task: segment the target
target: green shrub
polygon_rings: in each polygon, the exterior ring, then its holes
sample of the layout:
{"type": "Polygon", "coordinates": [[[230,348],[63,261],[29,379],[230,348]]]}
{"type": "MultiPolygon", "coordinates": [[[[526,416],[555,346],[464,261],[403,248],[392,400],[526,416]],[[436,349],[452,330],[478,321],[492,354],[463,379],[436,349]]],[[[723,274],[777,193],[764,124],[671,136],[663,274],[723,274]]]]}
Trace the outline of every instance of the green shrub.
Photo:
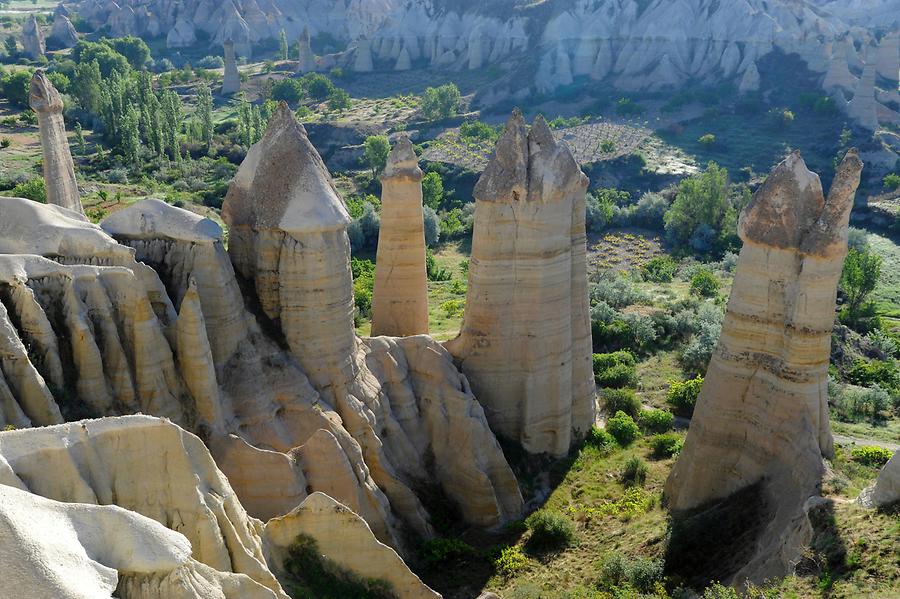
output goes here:
{"type": "Polygon", "coordinates": [[[874,446],[853,447],[851,454],[853,460],[865,465],[879,468],[883,466],[889,461],[892,456],[892,451],[885,448],[874,446]]]}
{"type": "Polygon", "coordinates": [[[692,416],[697,400],[703,384],[703,377],[699,376],[693,379],[685,381],[671,381],[667,396],[667,401],[672,407],[675,414],[686,417],[692,416]]]}
{"type": "Polygon", "coordinates": [[[665,433],[671,430],[674,426],[674,415],[670,412],[666,410],[654,409],[640,411],[639,420],[640,427],[647,433],[665,433]]]}
{"type": "Polygon", "coordinates": [[[719,583],[715,583],[705,589],[702,596],[702,599],[741,599],[741,596],[734,588],[725,586],[719,583]]]}
{"type": "Polygon", "coordinates": [[[36,177],[22,183],[17,184],[11,191],[6,194],[11,197],[25,198],[40,203],[46,203],[46,190],[45,183],[42,177],[36,177]]]}
{"type": "Polygon", "coordinates": [[[606,412],[613,415],[621,411],[633,418],[637,418],[641,410],[641,405],[640,401],[636,396],[633,390],[629,389],[601,389],[600,394],[603,400],[606,412]]]}
{"type": "Polygon", "coordinates": [[[627,486],[636,486],[640,487],[644,486],[649,469],[648,465],[644,460],[637,456],[632,456],[626,464],[621,474],[621,481],[627,486]]]}
{"type": "Polygon", "coordinates": [[[558,513],[547,510],[540,510],[530,515],[526,520],[526,525],[531,532],[528,543],[529,547],[541,550],[562,550],[575,544],[575,527],[570,519],[558,513]]]}
{"type": "Polygon", "coordinates": [[[841,420],[847,422],[859,422],[864,420],[877,421],[882,420],[891,405],[891,398],[889,394],[875,384],[871,389],[852,389],[838,392],[832,399],[836,416],[841,420]]]}
{"type": "Polygon", "coordinates": [[[627,351],[619,351],[615,352],[602,354],[593,354],[593,366],[595,374],[600,371],[622,364],[629,366],[636,366],[636,360],[634,355],[627,351]]]}
{"type": "Polygon", "coordinates": [[[886,189],[893,190],[900,188],[900,176],[896,173],[890,173],[883,178],[883,184],[886,189]]]}
{"type": "Polygon", "coordinates": [[[642,270],[645,280],[660,283],[666,283],[672,281],[678,266],[676,262],[671,258],[667,256],[653,258],[645,264],[642,270]]]}
{"type": "Polygon", "coordinates": [[[631,416],[622,411],[617,411],[615,416],[609,419],[607,423],[607,430],[616,440],[622,446],[628,446],[640,437],[640,429],[631,416]]]}
{"type": "Polygon", "coordinates": [[[614,597],[634,597],[633,591],[646,594],[654,593],[657,585],[664,582],[664,564],[662,560],[651,559],[640,557],[630,558],[621,554],[612,554],[603,559],[597,584],[601,590],[611,592],[614,597]],[[627,593],[628,586],[632,588],[632,593],[627,593]],[[623,589],[626,593],[622,594],[623,589]]]}
{"type": "Polygon", "coordinates": [[[619,389],[629,387],[635,387],[637,384],[637,373],[635,367],[624,364],[618,364],[610,368],[595,374],[595,380],[597,385],[602,388],[610,388],[619,389]]]}
{"type": "Polygon", "coordinates": [[[690,290],[691,294],[697,295],[701,297],[713,297],[718,294],[720,287],[720,282],[711,271],[701,268],[696,271],[691,280],[690,290]]]}
{"type": "Polygon", "coordinates": [[[601,450],[609,450],[615,446],[616,442],[615,438],[605,430],[592,426],[585,439],[585,443],[601,450]]]}
{"type": "Polygon", "coordinates": [[[470,545],[460,539],[454,538],[436,538],[428,541],[423,545],[420,553],[423,560],[429,567],[435,567],[475,555],[475,549],[470,545]]]}
{"type": "Polygon", "coordinates": [[[528,559],[519,546],[509,546],[503,548],[500,552],[499,556],[494,560],[494,566],[498,572],[504,576],[509,577],[513,575],[524,568],[528,565],[528,559]]]}
{"type": "Polygon", "coordinates": [[[323,557],[314,538],[301,534],[289,549],[288,558],[285,562],[287,577],[286,589],[293,597],[315,597],[319,599],[340,599],[351,597],[358,599],[395,599],[396,595],[388,583],[382,580],[364,580],[323,557]]]}
{"type": "Polygon", "coordinates": [[[680,453],[684,443],[683,439],[678,435],[674,433],[667,433],[654,436],[650,441],[653,457],[660,459],[670,458],[680,453]]]}
{"type": "Polygon", "coordinates": [[[847,374],[848,381],[856,385],[867,387],[877,386],[896,394],[900,391],[900,371],[893,360],[882,361],[878,360],[867,361],[862,359],[857,359],[847,374]]]}
{"type": "Polygon", "coordinates": [[[699,143],[704,146],[709,147],[716,143],[716,135],[708,133],[701,136],[698,140],[699,143]]]}

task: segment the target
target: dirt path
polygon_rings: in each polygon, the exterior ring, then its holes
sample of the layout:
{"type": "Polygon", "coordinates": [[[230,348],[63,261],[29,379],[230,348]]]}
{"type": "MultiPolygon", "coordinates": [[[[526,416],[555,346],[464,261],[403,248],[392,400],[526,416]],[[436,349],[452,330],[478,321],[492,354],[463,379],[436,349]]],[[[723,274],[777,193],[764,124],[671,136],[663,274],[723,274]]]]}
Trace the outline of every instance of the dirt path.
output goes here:
{"type": "Polygon", "coordinates": [[[900,451],[900,444],[897,444],[879,440],[868,439],[838,435],[834,435],[834,439],[836,443],[844,445],[875,446],[886,448],[894,452],[900,451]]]}

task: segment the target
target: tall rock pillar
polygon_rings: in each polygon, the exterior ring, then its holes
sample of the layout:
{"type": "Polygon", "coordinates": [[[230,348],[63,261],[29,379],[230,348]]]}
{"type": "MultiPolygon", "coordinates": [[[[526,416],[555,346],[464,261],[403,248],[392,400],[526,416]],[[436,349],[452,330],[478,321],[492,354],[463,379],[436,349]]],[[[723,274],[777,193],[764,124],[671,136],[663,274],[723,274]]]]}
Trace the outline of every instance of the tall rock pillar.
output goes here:
{"type": "Polygon", "coordinates": [[[371,47],[371,41],[363,35],[357,41],[357,46],[355,54],[353,68],[354,72],[372,72],[374,68],[371,47]]]}
{"type": "Polygon", "coordinates": [[[230,38],[225,40],[223,44],[224,54],[224,73],[222,91],[222,95],[231,95],[239,92],[241,87],[240,76],[236,63],[234,44],[230,38]]]}
{"type": "Polygon", "coordinates": [[[592,372],[585,253],[585,194],[588,182],[565,143],[557,142],[543,119],[539,117],[529,132],[520,112],[515,111],[497,145],[494,157],[475,187],[476,209],[466,308],[460,336],[446,344],[465,372],[495,431],[522,444],[531,453],[566,454],[575,438],[588,430],[594,422],[595,392],[592,372]]]}
{"type": "Polygon", "coordinates": [[[299,57],[297,69],[297,73],[306,73],[315,71],[316,67],[315,58],[311,46],[311,36],[308,28],[304,27],[303,31],[300,37],[299,44],[299,57]]]}
{"type": "Polygon", "coordinates": [[[739,232],[743,245],[719,342],[708,369],[683,450],[667,481],[665,492],[670,507],[677,513],[712,505],[760,485],[750,505],[765,512],[753,518],[758,530],[742,538],[743,531],[731,531],[749,553],[733,581],[739,584],[748,578],[757,582],[784,574],[810,531],[803,506],[817,492],[824,472],[822,458],[833,453],[827,400],[828,368],[837,289],[847,251],[848,223],[863,164],[852,149],[841,163],[826,202],[819,177],[808,170],[798,152],[791,155],[774,169],[740,217],[739,232]]]}
{"type": "Polygon", "coordinates": [[[45,37],[34,15],[32,15],[25,23],[23,27],[22,38],[22,42],[25,53],[32,59],[36,60],[45,54],[46,50],[45,37]]]}
{"type": "Polygon", "coordinates": [[[372,306],[372,336],[387,336],[404,337],[428,333],[428,308],[422,185],[423,173],[418,165],[418,160],[408,136],[403,134],[394,146],[382,178],[382,209],[372,306]]]}
{"type": "Polygon", "coordinates": [[[84,214],[75,177],[74,166],[68,143],[62,114],[63,103],[58,92],[42,70],[37,70],[32,78],[30,85],[29,104],[37,115],[42,149],[43,174],[46,186],[47,202],[84,214]]]}
{"type": "Polygon", "coordinates": [[[353,320],[354,310],[349,242],[346,231],[350,218],[322,160],[288,106],[282,102],[276,110],[261,141],[252,146],[231,184],[223,206],[222,216],[230,229],[229,252],[237,273],[254,286],[262,311],[280,326],[289,347],[318,390],[353,379],[355,366],[352,358],[356,348],[353,320]]]}

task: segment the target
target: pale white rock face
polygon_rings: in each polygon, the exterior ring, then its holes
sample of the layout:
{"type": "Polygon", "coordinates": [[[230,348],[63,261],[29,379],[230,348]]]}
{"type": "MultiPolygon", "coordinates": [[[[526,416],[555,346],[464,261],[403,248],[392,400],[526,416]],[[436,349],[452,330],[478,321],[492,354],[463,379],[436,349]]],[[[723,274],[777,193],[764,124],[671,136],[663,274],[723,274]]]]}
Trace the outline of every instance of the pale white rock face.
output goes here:
{"type": "Polygon", "coordinates": [[[315,56],[312,50],[311,45],[310,33],[308,29],[304,29],[299,40],[299,58],[297,68],[297,73],[308,73],[316,70],[316,65],[315,56]]]}
{"type": "MultiPolygon", "coordinates": [[[[266,564],[262,542],[262,523],[249,517],[201,440],[167,421],[145,416],[127,416],[0,433],[0,510],[24,538],[36,538],[38,554],[30,563],[32,576],[26,582],[25,597],[42,597],[42,582],[57,586],[64,597],[96,597],[77,589],[71,594],[66,587],[81,579],[101,590],[117,584],[125,597],[241,597],[289,599],[266,564]],[[179,587],[175,580],[194,579],[193,569],[203,583],[194,584],[197,591],[218,589],[218,595],[186,591],[172,596],[162,590],[179,587]],[[48,552],[47,539],[59,540],[63,561],[49,560],[51,569],[40,565],[40,552],[48,552]],[[42,538],[35,535],[34,526],[49,527],[54,523],[72,523],[42,538]],[[61,581],[54,574],[64,572],[67,579],[61,581]],[[29,511],[40,519],[25,520],[29,511]],[[20,491],[1,491],[12,486],[20,491]]],[[[0,559],[0,568],[11,565],[8,560],[0,559]]]]}
{"type": "Polygon", "coordinates": [[[374,69],[371,47],[371,41],[364,37],[362,37],[357,40],[357,46],[354,57],[353,68],[354,71],[363,73],[370,72],[374,69]]]}
{"type": "Polygon", "coordinates": [[[177,48],[188,47],[196,43],[196,31],[194,25],[188,20],[184,18],[179,18],[174,24],[167,34],[166,42],[167,48],[177,48]]]}
{"type": "Polygon", "coordinates": [[[761,77],[755,62],[754,61],[747,69],[741,79],[739,90],[741,93],[745,93],[759,91],[761,83],[761,77]]]}
{"type": "Polygon", "coordinates": [[[895,31],[885,35],[882,39],[878,47],[877,54],[877,74],[888,81],[892,82],[895,90],[900,79],[900,33],[895,31]]]}
{"type": "Polygon", "coordinates": [[[876,99],[876,72],[877,66],[873,61],[865,65],[862,76],[858,81],[854,91],[853,97],[846,106],[846,114],[861,126],[871,131],[877,130],[879,124],[878,117],[878,109],[879,105],[876,99]]]}
{"type": "Polygon", "coordinates": [[[336,408],[347,431],[357,440],[375,481],[387,496],[393,509],[416,533],[431,535],[427,514],[412,489],[415,481],[434,481],[457,499],[469,521],[488,526],[499,524],[521,512],[522,500],[511,472],[466,382],[453,367],[450,355],[428,338],[358,340],[354,334],[352,285],[346,229],[350,219],[322,161],[288,107],[282,104],[270,121],[265,137],[252,147],[229,189],[222,212],[230,231],[229,251],[237,271],[253,288],[263,312],[282,333],[293,354],[324,401],[336,408]],[[424,456],[444,451],[444,432],[421,422],[436,410],[441,415],[456,401],[461,405],[445,423],[460,442],[433,474],[429,472],[424,456]],[[418,360],[428,360],[429,369],[419,369],[418,360]],[[391,360],[376,359],[388,351],[391,360]]]}
{"type": "Polygon", "coordinates": [[[58,46],[66,48],[73,47],[78,41],[78,35],[73,25],[67,16],[58,12],[55,16],[49,39],[53,40],[58,46]]]}
{"type": "Polygon", "coordinates": [[[396,71],[407,71],[412,68],[410,55],[406,47],[407,46],[403,46],[398,56],[394,69],[396,71]]]}
{"type": "Polygon", "coordinates": [[[224,56],[224,70],[223,83],[221,91],[223,95],[232,95],[240,91],[241,87],[240,75],[237,66],[235,56],[234,44],[232,40],[228,39],[223,42],[224,56]]]}
{"type": "Polygon", "coordinates": [[[875,484],[871,488],[864,490],[859,499],[860,503],[868,507],[886,507],[894,504],[900,501],[900,452],[896,452],[880,472],[875,484]]]}
{"type": "Polygon", "coordinates": [[[314,539],[320,552],[324,557],[342,568],[355,573],[365,579],[377,579],[386,581],[399,599],[438,599],[442,597],[426,585],[411,571],[393,549],[377,541],[365,521],[350,509],[323,493],[313,493],[289,514],[267,521],[264,532],[265,544],[270,563],[277,572],[282,569],[290,547],[301,534],[314,539]]]}
{"type": "Polygon", "coordinates": [[[372,304],[372,336],[408,336],[428,333],[428,309],[422,181],[424,175],[418,165],[418,159],[408,136],[402,135],[392,149],[382,178],[382,207],[372,304]]]}
{"type": "Polygon", "coordinates": [[[445,344],[466,374],[495,431],[519,442],[530,452],[565,455],[574,441],[593,426],[595,407],[587,292],[584,197],[588,179],[580,170],[566,144],[556,141],[543,119],[539,118],[529,132],[520,113],[514,113],[497,145],[494,156],[475,188],[476,210],[465,313],[459,337],[445,344]]]}
{"type": "Polygon", "coordinates": [[[749,541],[749,559],[731,579],[738,584],[748,579],[758,582],[784,575],[796,561],[802,544],[812,532],[803,506],[818,493],[824,468],[822,458],[833,453],[827,402],[828,367],[837,288],[847,250],[848,221],[863,164],[852,150],[842,162],[826,201],[818,176],[808,170],[797,152],[776,167],[741,215],[738,232],[744,242],[720,339],[709,366],[684,447],[666,483],[665,493],[671,508],[677,513],[722,501],[737,492],[759,483],[767,518],[757,538],[749,541]]]}
{"type": "Polygon", "coordinates": [[[848,92],[853,91],[857,85],[858,79],[850,72],[847,60],[847,41],[840,41],[835,43],[833,50],[833,55],[822,86],[826,91],[830,92],[838,88],[848,92]]]}

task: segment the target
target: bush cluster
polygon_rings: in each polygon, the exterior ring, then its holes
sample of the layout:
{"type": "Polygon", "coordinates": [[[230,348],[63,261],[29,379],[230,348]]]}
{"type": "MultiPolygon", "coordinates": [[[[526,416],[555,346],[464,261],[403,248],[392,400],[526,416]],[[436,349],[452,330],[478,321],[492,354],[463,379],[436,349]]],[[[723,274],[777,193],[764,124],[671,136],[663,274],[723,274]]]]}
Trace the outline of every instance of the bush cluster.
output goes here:
{"type": "Polygon", "coordinates": [[[656,435],[650,440],[653,458],[661,459],[669,458],[679,454],[685,441],[678,435],[674,433],[665,433],[656,435]]]}
{"type": "Polygon", "coordinates": [[[593,354],[593,371],[597,385],[602,388],[619,389],[627,387],[635,387],[637,383],[636,361],[634,355],[626,351],[618,351],[613,353],[593,354]]]}
{"type": "Polygon", "coordinates": [[[527,546],[544,551],[555,551],[564,549],[575,544],[576,538],[575,527],[571,520],[562,514],[548,510],[539,510],[528,517],[525,522],[531,534],[527,546]]]}
{"type": "Polygon", "coordinates": [[[885,465],[891,458],[894,453],[890,450],[885,448],[874,446],[863,446],[853,448],[851,452],[851,456],[853,460],[865,465],[879,468],[885,465]]]}
{"type": "Polygon", "coordinates": [[[633,596],[637,593],[649,594],[654,592],[658,584],[662,584],[664,580],[664,566],[663,561],[641,557],[630,558],[621,554],[614,554],[608,556],[603,560],[600,571],[598,583],[599,588],[617,597],[633,596]]]}
{"type": "Polygon", "coordinates": [[[649,471],[649,467],[646,462],[637,456],[632,456],[626,463],[621,474],[621,479],[624,485],[629,486],[636,486],[640,487],[644,486],[649,471]]]}
{"type": "Polygon", "coordinates": [[[622,411],[618,411],[607,423],[607,430],[616,440],[623,447],[630,445],[641,436],[640,429],[631,416],[622,411]]]}
{"type": "Polygon", "coordinates": [[[633,419],[639,418],[641,410],[641,404],[634,391],[630,389],[601,389],[600,394],[607,414],[614,415],[620,411],[628,415],[633,419]]]}
{"type": "Polygon", "coordinates": [[[673,408],[675,414],[686,417],[692,416],[697,400],[703,384],[703,377],[699,376],[693,379],[685,381],[671,381],[667,396],[667,401],[673,408]]]}
{"type": "Polygon", "coordinates": [[[638,419],[640,427],[646,432],[657,434],[669,432],[674,426],[674,415],[667,410],[653,409],[641,411],[638,419]]]}

